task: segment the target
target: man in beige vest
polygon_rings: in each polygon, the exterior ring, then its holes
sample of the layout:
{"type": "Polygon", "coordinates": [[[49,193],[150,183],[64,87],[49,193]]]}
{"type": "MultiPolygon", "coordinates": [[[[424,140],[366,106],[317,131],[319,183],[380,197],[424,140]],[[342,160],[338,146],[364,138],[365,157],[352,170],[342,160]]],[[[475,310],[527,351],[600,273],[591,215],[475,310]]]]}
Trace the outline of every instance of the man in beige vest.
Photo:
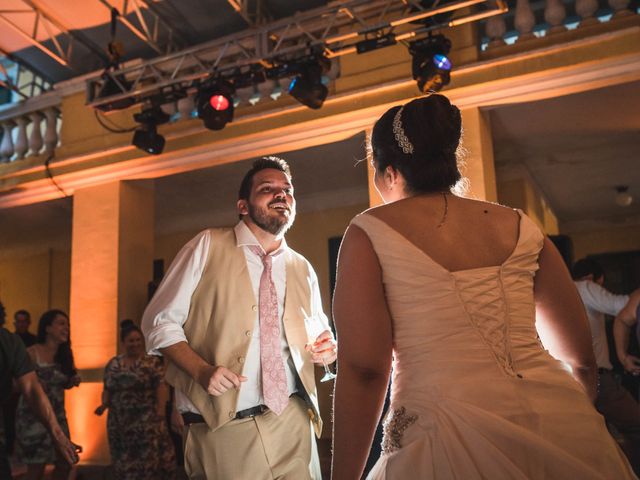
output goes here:
{"type": "Polygon", "coordinates": [[[184,420],[185,465],[189,478],[225,480],[284,479],[320,479],[319,464],[313,431],[319,436],[322,426],[319,411],[313,364],[332,363],[336,357],[336,345],[323,312],[316,275],[308,261],[287,246],[284,235],[295,219],[295,202],[289,167],[283,159],[268,156],[255,162],[241,183],[237,205],[241,221],[233,228],[210,229],[200,233],[179,252],[145,312],[142,323],[149,353],[164,355],[168,360],[167,379],[176,389],[176,405],[184,420]]]}

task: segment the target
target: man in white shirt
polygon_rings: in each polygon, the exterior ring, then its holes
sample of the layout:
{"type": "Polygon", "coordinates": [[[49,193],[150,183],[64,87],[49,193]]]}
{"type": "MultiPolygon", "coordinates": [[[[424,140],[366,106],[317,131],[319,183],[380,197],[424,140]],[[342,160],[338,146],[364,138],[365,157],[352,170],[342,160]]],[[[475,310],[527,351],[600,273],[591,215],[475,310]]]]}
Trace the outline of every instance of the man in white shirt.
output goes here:
{"type": "MultiPolygon", "coordinates": [[[[619,380],[614,376],[610,360],[608,344],[605,326],[605,314],[616,316],[627,306],[630,300],[630,296],[613,294],[604,288],[604,271],[598,263],[591,259],[586,258],[576,262],[572,270],[573,279],[584,304],[591,328],[593,346],[599,373],[598,393],[596,401],[596,407],[608,423],[612,424],[624,437],[624,450],[635,472],[640,475],[640,406],[626,389],[621,386],[619,380]]],[[[630,368],[625,364],[625,370],[630,368]]],[[[628,371],[635,373],[635,369],[628,371]]]]}
{"type": "Polygon", "coordinates": [[[319,435],[322,424],[319,414],[313,364],[332,363],[336,357],[336,345],[322,307],[316,274],[306,260],[287,246],[284,235],[295,219],[296,206],[289,168],[284,159],[266,157],[256,161],[241,183],[237,205],[240,221],[233,229],[210,229],[200,233],[180,251],[143,315],[142,326],[149,354],[163,354],[169,361],[166,378],[176,389],[176,405],[185,421],[185,467],[190,478],[226,480],[247,479],[320,479],[319,465],[313,432],[319,435]]]}

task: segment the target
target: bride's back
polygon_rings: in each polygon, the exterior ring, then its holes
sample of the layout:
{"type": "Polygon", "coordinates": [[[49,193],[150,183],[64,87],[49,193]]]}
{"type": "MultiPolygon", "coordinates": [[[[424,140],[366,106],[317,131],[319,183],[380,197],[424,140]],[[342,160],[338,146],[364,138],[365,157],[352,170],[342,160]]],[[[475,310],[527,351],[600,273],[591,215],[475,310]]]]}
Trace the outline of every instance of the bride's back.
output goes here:
{"type": "Polygon", "coordinates": [[[418,195],[372,209],[368,213],[381,220],[445,269],[451,272],[501,265],[510,256],[518,242],[520,217],[514,210],[495,204],[462,198],[449,194],[418,195]]]}

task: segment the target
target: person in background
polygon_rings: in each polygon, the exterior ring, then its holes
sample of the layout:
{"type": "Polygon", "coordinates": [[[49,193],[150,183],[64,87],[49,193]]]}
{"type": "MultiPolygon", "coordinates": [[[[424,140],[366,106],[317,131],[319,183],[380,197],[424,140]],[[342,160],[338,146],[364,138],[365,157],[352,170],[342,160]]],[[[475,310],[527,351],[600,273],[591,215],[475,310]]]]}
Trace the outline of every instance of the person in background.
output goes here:
{"type": "MultiPolygon", "coordinates": [[[[4,406],[4,422],[6,442],[6,448],[9,455],[13,453],[15,440],[15,416],[19,398],[19,392],[14,390],[8,398],[4,406]]],[[[22,341],[26,348],[36,344],[36,336],[29,331],[31,320],[29,312],[25,310],[19,310],[14,313],[14,326],[15,332],[22,341]]]]}
{"type": "MultiPolygon", "coordinates": [[[[17,389],[51,436],[55,447],[62,460],[71,466],[78,461],[79,447],[73,444],[58,423],[56,416],[47,397],[40,384],[32,363],[20,338],[4,329],[0,329],[0,405],[12,388],[14,382],[17,389]]],[[[7,479],[11,478],[10,462],[8,456],[2,447],[2,416],[0,416],[0,479],[7,479]]]]}
{"type": "MultiPolygon", "coordinates": [[[[624,439],[623,448],[636,474],[640,475],[640,405],[622,385],[620,379],[614,374],[611,362],[605,326],[605,314],[615,317],[625,310],[623,318],[627,319],[632,308],[626,308],[640,293],[638,289],[631,295],[616,295],[604,288],[605,275],[601,266],[594,259],[584,258],[576,262],[572,269],[572,275],[579,294],[585,307],[591,330],[592,342],[598,368],[599,380],[598,394],[595,403],[596,407],[608,423],[614,426],[624,439]]],[[[636,370],[633,357],[627,354],[625,345],[625,354],[622,358],[624,368],[633,374],[636,370]]],[[[618,321],[618,330],[620,334],[622,322],[618,321]]]]}
{"type": "MultiPolygon", "coordinates": [[[[57,420],[64,434],[68,437],[69,433],[64,401],[64,390],[80,385],[80,378],[75,367],[71,347],[68,315],[62,311],[53,309],[45,312],[39,320],[37,342],[27,350],[31,359],[35,365],[35,370],[40,383],[47,396],[57,420]]],[[[38,419],[36,413],[23,395],[19,400],[16,416],[16,442],[18,459],[27,465],[26,480],[42,479],[46,464],[54,464],[53,479],[74,478],[75,472],[71,465],[56,454],[53,438],[47,429],[38,419]]]]}
{"type": "Polygon", "coordinates": [[[120,338],[123,348],[123,353],[111,359],[105,368],[102,404],[94,411],[98,415],[109,409],[107,424],[108,439],[115,476],[118,480],[169,480],[175,478],[176,470],[175,453],[169,434],[165,416],[168,397],[168,387],[164,381],[164,370],[162,358],[145,355],[143,334],[132,320],[123,320],[120,325],[120,338]]]}
{"type": "Polygon", "coordinates": [[[640,290],[635,290],[629,297],[629,301],[618,314],[614,320],[614,324],[613,333],[617,356],[620,362],[626,371],[632,375],[636,376],[640,375],[640,357],[629,353],[629,347],[630,335],[633,328],[638,323],[640,312],[640,290]]]}
{"type": "Polygon", "coordinates": [[[31,322],[31,317],[29,312],[25,310],[17,310],[14,315],[14,322],[15,332],[22,340],[26,348],[34,345],[37,341],[37,337],[29,331],[29,329],[31,322]]]}

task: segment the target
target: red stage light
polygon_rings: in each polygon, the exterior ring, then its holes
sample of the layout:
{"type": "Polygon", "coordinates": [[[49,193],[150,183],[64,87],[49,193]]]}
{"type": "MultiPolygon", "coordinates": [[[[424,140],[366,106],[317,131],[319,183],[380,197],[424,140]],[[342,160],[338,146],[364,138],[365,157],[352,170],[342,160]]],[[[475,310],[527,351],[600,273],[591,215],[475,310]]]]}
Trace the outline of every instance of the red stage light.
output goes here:
{"type": "Polygon", "coordinates": [[[229,102],[228,98],[220,94],[216,94],[211,96],[209,102],[212,108],[217,111],[223,111],[229,109],[229,102]]]}

